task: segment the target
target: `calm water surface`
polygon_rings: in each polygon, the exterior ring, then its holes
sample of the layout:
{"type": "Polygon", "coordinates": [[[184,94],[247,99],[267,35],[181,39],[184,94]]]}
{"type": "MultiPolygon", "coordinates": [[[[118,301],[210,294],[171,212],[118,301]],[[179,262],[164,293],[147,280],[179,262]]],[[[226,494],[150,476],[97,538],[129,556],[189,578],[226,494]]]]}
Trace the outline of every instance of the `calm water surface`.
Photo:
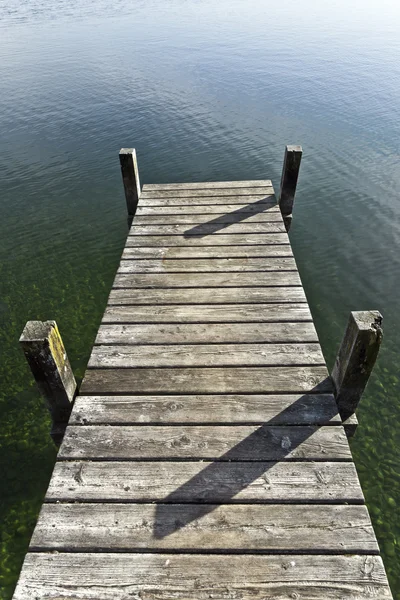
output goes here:
{"type": "Polygon", "coordinates": [[[18,337],[27,319],[57,319],[77,376],[82,377],[126,235],[125,209],[117,156],[120,146],[137,146],[143,182],[272,178],[277,188],[285,143],[302,143],[304,154],[291,238],[327,361],[331,365],[350,310],[379,309],[384,315],[385,341],[375,373],[359,412],[360,426],[352,447],[395,597],[400,598],[399,360],[400,314],[398,310],[400,251],[400,10],[397,2],[356,0],[325,3],[264,0],[184,0],[124,2],[47,0],[0,1],[0,416],[1,599],[10,598],[53,466],[55,451],[48,438],[48,419],[18,346],[18,337]]]}

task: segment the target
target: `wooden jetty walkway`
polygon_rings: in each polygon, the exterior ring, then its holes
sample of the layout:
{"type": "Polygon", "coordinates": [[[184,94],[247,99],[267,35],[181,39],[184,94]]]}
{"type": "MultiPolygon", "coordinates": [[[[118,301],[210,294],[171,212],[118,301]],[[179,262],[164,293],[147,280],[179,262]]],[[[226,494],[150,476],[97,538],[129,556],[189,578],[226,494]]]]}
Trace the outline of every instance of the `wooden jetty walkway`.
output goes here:
{"type": "MultiPolygon", "coordinates": [[[[134,600],[391,599],[391,593],[346,436],[354,427],[354,407],[369,376],[381,339],[380,316],[377,312],[353,313],[331,378],[328,372],[287,235],[301,153],[299,147],[287,149],[279,205],[270,180],[147,185],[140,188],[134,151],[122,150],[121,161],[128,206],[134,218],[81,388],[75,400],[52,477],[15,593],[14,600],[134,600]],[[363,369],[354,366],[363,352],[363,369]]],[[[21,341],[32,366],[32,348],[44,344],[57,386],[67,390],[64,400],[45,387],[37,360],[34,373],[54,415],[57,403],[66,409],[74,394],[74,380],[62,346],[54,322],[28,324],[21,341]]]]}

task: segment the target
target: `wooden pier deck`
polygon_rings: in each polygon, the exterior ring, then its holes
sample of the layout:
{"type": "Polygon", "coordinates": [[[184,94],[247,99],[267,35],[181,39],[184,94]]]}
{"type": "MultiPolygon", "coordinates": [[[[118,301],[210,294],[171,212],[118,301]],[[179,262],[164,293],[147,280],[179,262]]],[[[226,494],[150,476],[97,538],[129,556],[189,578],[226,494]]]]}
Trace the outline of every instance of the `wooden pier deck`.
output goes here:
{"type": "Polygon", "coordinates": [[[14,598],[18,600],[102,600],[305,599],[390,599],[391,595],[328,372],[271,182],[267,180],[220,183],[144,185],[138,206],[80,392],[75,403],[14,598]]]}

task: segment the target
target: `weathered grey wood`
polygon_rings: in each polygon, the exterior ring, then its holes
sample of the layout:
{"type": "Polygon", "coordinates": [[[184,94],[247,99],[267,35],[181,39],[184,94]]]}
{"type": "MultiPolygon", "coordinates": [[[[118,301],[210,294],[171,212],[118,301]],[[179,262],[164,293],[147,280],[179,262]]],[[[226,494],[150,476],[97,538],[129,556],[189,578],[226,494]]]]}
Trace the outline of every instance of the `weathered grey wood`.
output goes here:
{"type": "Polygon", "coordinates": [[[194,247],[128,247],[124,249],[122,256],[122,260],[159,259],[187,259],[210,258],[215,258],[227,260],[233,258],[251,258],[264,257],[268,258],[275,257],[293,257],[293,253],[289,244],[259,246],[255,245],[245,246],[216,246],[194,247]]]}
{"type": "Polygon", "coordinates": [[[76,389],[76,381],[61,338],[57,325],[55,321],[28,321],[19,340],[23,351],[41,393],[51,414],[53,423],[67,423],[70,414],[76,389]]]}
{"type": "Polygon", "coordinates": [[[135,273],[163,273],[167,272],[178,273],[188,273],[192,272],[196,273],[225,272],[248,272],[285,271],[297,271],[296,263],[293,257],[277,257],[245,258],[225,258],[171,259],[167,258],[163,259],[121,260],[118,270],[118,274],[135,273]]]}
{"type": "Polygon", "coordinates": [[[135,235],[127,238],[125,247],[178,247],[186,247],[191,248],[196,247],[221,246],[221,252],[224,252],[227,247],[231,246],[235,247],[245,245],[257,246],[262,245],[264,246],[278,244],[280,245],[290,243],[286,233],[263,234],[257,234],[247,233],[242,235],[238,234],[231,234],[214,236],[211,241],[208,237],[196,236],[188,237],[172,235],[160,236],[158,235],[154,236],[148,235],[144,236],[135,235]]]}
{"type": "MultiPolygon", "coordinates": [[[[242,322],[241,328],[247,328],[245,323],[252,322],[264,323],[268,322],[313,321],[307,303],[297,303],[275,304],[269,303],[265,305],[261,304],[205,305],[166,305],[144,306],[107,306],[101,323],[203,323],[212,322],[229,323],[242,322]]],[[[215,341],[210,336],[209,341],[215,341]]]]}
{"type": "Polygon", "coordinates": [[[280,209],[286,225],[287,231],[289,231],[291,223],[291,218],[296,190],[297,182],[299,173],[302,154],[302,150],[301,146],[291,145],[287,145],[285,151],[284,162],[281,180],[279,202],[280,209]]]}
{"type": "Polygon", "coordinates": [[[158,426],[154,425],[142,426],[68,426],[58,457],[60,459],[115,459],[122,460],[145,459],[150,460],[183,459],[212,460],[225,462],[247,460],[255,461],[298,460],[325,461],[352,460],[351,454],[346,435],[342,427],[288,426],[275,426],[263,425],[259,426],[235,425],[230,426],[192,425],[158,426]]]}
{"type": "Polygon", "coordinates": [[[153,324],[149,323],[137,324],[102,324],[99,328],[95,344],[162,344],[209,343],[211,339],[216,343],[290,343],[317,342],[318,339],[314,324],[310,322],[282,322],[276,323],[272,322],[262,323],[258,322],[252,323],[214,323],[210,322],[202,324],[179,323],[173,324],[153,324]]]}
{"type": "Polygon", "coordinates": [[[290,271],[270,272],[266,271],[256,273],[252,272],[204,273],[159,273],[137,274],[117,274],[114,280],[113,287],[118,288],[199,288],[244,287],[265,286],[269,287],[294,286],[302,285],[298,272],[294,271],[290,271]]]}
{"type": "Polygon", "coordinates": [[[379,551],[366,506],[326,505],[222,505],[170,504],[166,505],[142,504],[86,504],[44,504],[29,547],[34,550],[134,550],[172,550],[201,551],[317,553],[349,554],[354,553],[375,554],[379,551]]]}
{"type": "Polygon", "coordinates": [[[86,373],[80,390],[82,394],[117,393],[140,393],[149,394],[156,393],[181,394],[187,393],[192,394],[201,393],[208,394],[231,393],[267,393],[332,392],[332,386],[326,367],[313,366],[311,367],[272,367],[220,368],[175,368],[161,369],[147,368],[125,369],[88,369],[86,373]]]}
{"type": "Polygon", "coordinates": [[[242,600],[255,600],[299,598],[311,600],[392,600],[381,557],[370,555],[290,555],[214,555],[127,553],[28,553],[13,600],[30,600],[34,598],[44,598],[51,600],[124,600],[128,597],[161,600],[200,600],[236,598],[242,600]]]}
{"type": "Polygon", "coordinates": [[[343,420],[347,419],[356,409],[374,366],[382,340],[382,315],[377,311],[359,311],[351,312],[348,323],[335,363],[332,373],[332,378],[334,383],[339,410],[343,420]]]}
{"type": "Polygon", "coordinates": [[[149,190],[143,191],[144,199],[155,198],[160,199],[193,198],[209,197],[213,198],[220,197],[266,195],[273,195],[273,190],[272,186],[249,186],[247,187],[215,187],[207,189],[203,188],[173,189],[165,189],[149,190]]]}
{"type": "Polygon", "coordinates": [[[222,234],[244,234],[248,233],[253,234],[260,233],[264,234],[277,233],[284,233],[286,230],[283,222],[279,223],[248,223],[244,222],[240,223],[220,223],[217,228],[214,222],[200,224],[196,226],[184,225],[136,225],[134,220],[128,236],[133,236],[138,235],[142,236],[151,235],[174,235],[188,237],[197,236],[208,236],[210,239],[222,234]]]}
{"type": "Polygon", "coordinates": [[[277,462],[251,463],[247,462],[223,463],[216,468],[213,462],[118,462],[62,461],[56,463],[52,478],[46,494],[45,501],[108,502],[163,502],[167,501],[190,503],[306,503],[341,503],[362,504],[364,500],[354,463],[332,462],[277,462]]]}
{"type": "Polygon", "coordinates": [[[142,305],[165,304],[206,304],[265,303],[307,303],[303,288],[299,287],[243,288],[203,288],[195,289],[187,288],[181,289],[177,288],[167,289],[112,289],[108,299],[108,305],[142,305]]]}
{"type": "Polygon", "coordinates": [[[166,214],[136,215],[134,221],[135,225],[169,225],[184,224],[188,225],[215,223],[221,224],[244,223],[282,223],[282,216],[279,212],[261,211],[254,213],[240,211],[217,214],[203,214],[206,212],[204,209],[202,214],[166,214]]]}
{"type": "Polygon", "coordinates": [[[138,396],[77,396],[69,423],[73,425],[98,424],[173,423],[212,424],[262,424],[267,423],[275,425],[335,425],[342,424],[333,394],[299,394],[295,395],[271,394],[269,395],[226,395],[138,396]]]}
{"type": "Polygon", "coordinates": [[[278,204],[272,188],[263,193],[254,194],[245,196],[241,195],[220,196],[216,195],[202,196],[194,196],[188,197],[182,196],[178,197],[174,196],[166,198],[158,198],[149,193],[143,192],[140,199],[140,207],[192,207],[196,206],[203,207],[207,210],[208,206],[218,207],[218,205],[241,205],[245,204],[249,206],[253,204],[258,205],[267,203],[274,207],[278,204]]]}
{"type": "Polygon", "coordinates": [[[124,148],[120,150],[119,156],[121,169],[128,212],[129,217],[135,215],[137,206],[141,193],[138,167],[135,149],[129,148],[124,148]]]}
{"type": "Polygon", "coordinates": [[[212,214],[216,217],[233,212],[240,212],[240,214],[252,214],[261,213],[275,215],[280,215],[280,211],[279,207],[275,201],[261,201],[243,204],[239,204],[197,205],[190,204],[174,206],[150,206],[139,204],[135,217],[153,215],[159,216],[172,215],[208,215],[212,214]]]}
{"type": "Polygon", "coordinates": [[[321,365],[325,364],[320,345],[316,344],[242,344],[166,345],[103,345],[94,347],[89,362],[88,367],[95,368],[176,367],[245,366],[268,366],[321,365]]]}
{"type": "Polygon", "coordinates": [[[229,181],[207,182],[168,183],[152,184],[146,184],[142,187],[144,191],[177,190],[182,190],[187,189],[191,190],[196,189],[212,189],[225,188],[262,187],[260,188],[268,187],[272,187],[272,183],[271,180],[246,180],[244,181],[229,181]]]}

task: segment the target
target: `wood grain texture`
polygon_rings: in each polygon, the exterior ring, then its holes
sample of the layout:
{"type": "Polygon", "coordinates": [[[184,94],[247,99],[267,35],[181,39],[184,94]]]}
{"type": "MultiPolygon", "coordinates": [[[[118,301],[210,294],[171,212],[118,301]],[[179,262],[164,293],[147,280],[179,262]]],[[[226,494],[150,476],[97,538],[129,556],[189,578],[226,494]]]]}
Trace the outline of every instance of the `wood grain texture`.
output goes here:
{"type": "Polygon", "coordinates": [[[211,339],[216,343],[290,343],[313,342],[319,341],[313,322],[246,323],[244,328],[243,323],[210,323],[200,324],[181,323],[173,324],[129,324],[102,324],[99,329],[95,344],[156,344],[209,343],[211,339]]]}
{"type": "Polygon", "coordinates": [[[190,203],[190,199],[195,198],[208,197],[212,198],[219,197],[242,196],[267,195],[273,194],[273,186],[249,186],[245,187],[241,186],[223,187],[211,186],[208,188],[198,188],[162,189],[159,188],[155,190],[143,189],[141,196],[141,199],[145,200],[151,198],[165,199],[172,198],[188,198],[190,203]]]}
{"type": "Polygon", "coordinates": [[[239,462],[219,464],[218,468],[211,462],[126,462],[105,462],[74,461],[56,463],[52,478],[44,501],[111,502],[152,502],[203,503],[341,503],[362,504],[364,500],[354,463],[331,462],[313,463],[306,462],[258,463],[239,462]]]}
{"type": "Polygon", "coordinates": [[[234,344],[174,345],[100,345],[93,348],[88,367],[93,368],[124,368],[147,367],[223,367],[236,366],[324,365],[325,361],[319,343],[315,344],[234,344]]]}
{"type": "Polygon", "coordinates": [[[125,248],[134,247],[187,247],[230,246],[237,247],[241,245],[260,245],[289,244],[289,239],[286,233],[256,234],[258,233],[245,233],[243,234],[221,234],[212,238],[204,237],[200,235],[188,237],[169,235],[160,236],[142,235],[129,236],[126,241],[125,248]]]}
{"type": "Polygon", "coordinates": [[[262,287],[301,286],[301,281],[298,273],[294,271],[290,271],[270,272],[266,271],[254,273],[250,272],[234,273],[236,272],[222,273],[189,273],[185,274],[177,273],[122,274],[117,274],[114,280],[113,288],[166,288],[237,287],[262,287]]]}
{"type": "Polygon", "coordinates": [[[209,423],[236,424],[304,425],[336,425],[341,424],[333,394],[314,394],[282,395],[271,394],[269,395],[226,395],[142,396],[78,396],[75,401],[74,408],[69,421],[69,425],[90,424],[127,424],[148,423],[157,424],[180,423],[205,424],[209,423]]]}
{"type": "Polygon", "coordinates": [[[248,223],[244,222],[240,223],[221,223],[218,227],[213,223],[207,223],[194,226],[182,224],[180,225],[136,225],[134,220],[128,236],[143,235],[174,235],[187,237],[198,236],[206,237],[209,239],[222,234],[258,234],[282,233],[286,232],[283,222],[272,223],[268,222],[260,223],[248,223]]]}
{"type": "Polygon", "coordinates": [[[294,257],[289,243],[280,245],[225,246],[224,247],[218,246],[192,247],[129,247],[124,249],[122,256],[122,260],[143,259],[193,259],[224,259],[226,260],[234,258],[238,259],[263,257],[267,258],[276,257],[294,257]]]}
{"type": "Polygon", "coordinates": [[[245,195],[240,195],[240,190],[236,190],[236,195],[231,195],[227,196],[214,194],[202,196],[194,194],[189,197],[175,194],[168,197],[161,197],[156,193],[148,192],[142,193],[140,201],[140,206],[154,207],[177,206],[202,206],[233,205],[237,205],[264,204],[277,205],[277,201],[272,189],[265,188],[263,192],[259,189],[257,194],[245,195]]]}
{"type": "Polygon", "coordinates": [[[318,555],[255,555],[251,556],[219,555],[100,553],[29,553],[25,560],[21,576],[13,600],[30,600],[34,598],[45,598],[51,600],[124,600],[131,598],[162,600],[203,600],[216,599],[264,600],[300,598],[310,600],[392,600],[381,558],[373,555],[322,556],[318,555]]]}
{"type": "Polygon", "coordinates": [[[165,190],[182,190],[187,189],[191,190],[196,189],[240,188],[257,187],[272,187],[272,183],[271,180],[246,180],[242,181],[229,181],[207,182],[168,183],[152,184],[145,184],[143,187],[143,192],[165,190]]]}
{"type": "Polygon", "coordinates": [[[217,216],[226,214],[232,212],[240,211],[240,213],[246,213],[253,214],[263,212],[280,215],[280,208],[274,200],[268,201],[262,200],[243,204],[220,204],[196,205],[191,202],[185,205],[171,206],[172,205],[160,206],[154,206],[140,205],[136,212],[136,216],[153,215],[207,215],[214,214],[217,216]]]}
{"type": "MultiPolygon", "coordinates": [[[[199,323],[215,322],[224,323],[241,323],[244,329],[247,322],[276,322],[313,321],[307,303],[293,303],[275,304],[253,304],[214,305],[164,305],[142,306],[107,306],[101,323],[188,323],[192,322],[199,323]]],[[[209,341],[213,341],[210,336],[209,341]]]]}
{"type": "Polygon", "coordinates": [[[373,554],[378,552],[378,547],[369,517],[365,506],[328,505],[239,505],[169,504],[165,505],[143,504],[44,504],[29,548],[36,550],[100,550],[148,550],[203,551],[317,553],[329,552],[334,554],[357,553],[373,554]]]}
{"type": "Polygon", "coordinates": [[[215,223],[220,224],[245,223],[282,223],[282,217],[280,212],[265,210],[251,213],[244,210],[239,210],[231,212],[209,215],[205,209],[202,214],[158,214],[144,215],[140,214],[135,216],[134,221],[135,225],[171,225],[181,224],[190,225],[215,223]]]}
{"type": "Polygon", "coordinates": [[[188,273],[237,272],[256,272],[279,271],[297,271],[296,263],[293,257],[275,257],[249,258],[246,257],[242,258],[204,258],[172,259],[168,258],[160,259],[121,260],[117,273],[119,274],[140,273],[188,273]]]}
{"type": "Polygon", "coordinates": [[[307,303],[303,288],[299,287],[280,287],[228,288],[206,288],[194,289],[188,288],[178,289],[174,288],[168,289],[112,289],[108,299],[108,305],[130,305],[179,304],[187,305],[198,304],[213,304],[258,303],[270,303],[274,304],[291,303],[307,303]]]}
{"type": "Polygon", "coordinates": [[[340,460],[351,461],[351,454],[346,435],[342,427],[288,426],[272,426],[268,425],[256,426],[167,425],[161,426],[152,425],[144,426],[81,426],[68,427],[58,455],[58,459],[94,459],[135,460],[148,459],[155,460],[178,459],[229,461],[249,460],[254,461],[297,460],[333,461],[340,460]]]}
{"type": "Polygon", "coordinates": [[[117,393],[127,394],[136,393],[150,394],[155,393],[180,394],[259,393],[283,393],[332,392],[332,385],[326,367],[318,366],[308,367],[288,367],[186,368],[179,368],[157,369],[152,368],[120,369],[88,369],[80,389],[82,394],[117,393]]]}

